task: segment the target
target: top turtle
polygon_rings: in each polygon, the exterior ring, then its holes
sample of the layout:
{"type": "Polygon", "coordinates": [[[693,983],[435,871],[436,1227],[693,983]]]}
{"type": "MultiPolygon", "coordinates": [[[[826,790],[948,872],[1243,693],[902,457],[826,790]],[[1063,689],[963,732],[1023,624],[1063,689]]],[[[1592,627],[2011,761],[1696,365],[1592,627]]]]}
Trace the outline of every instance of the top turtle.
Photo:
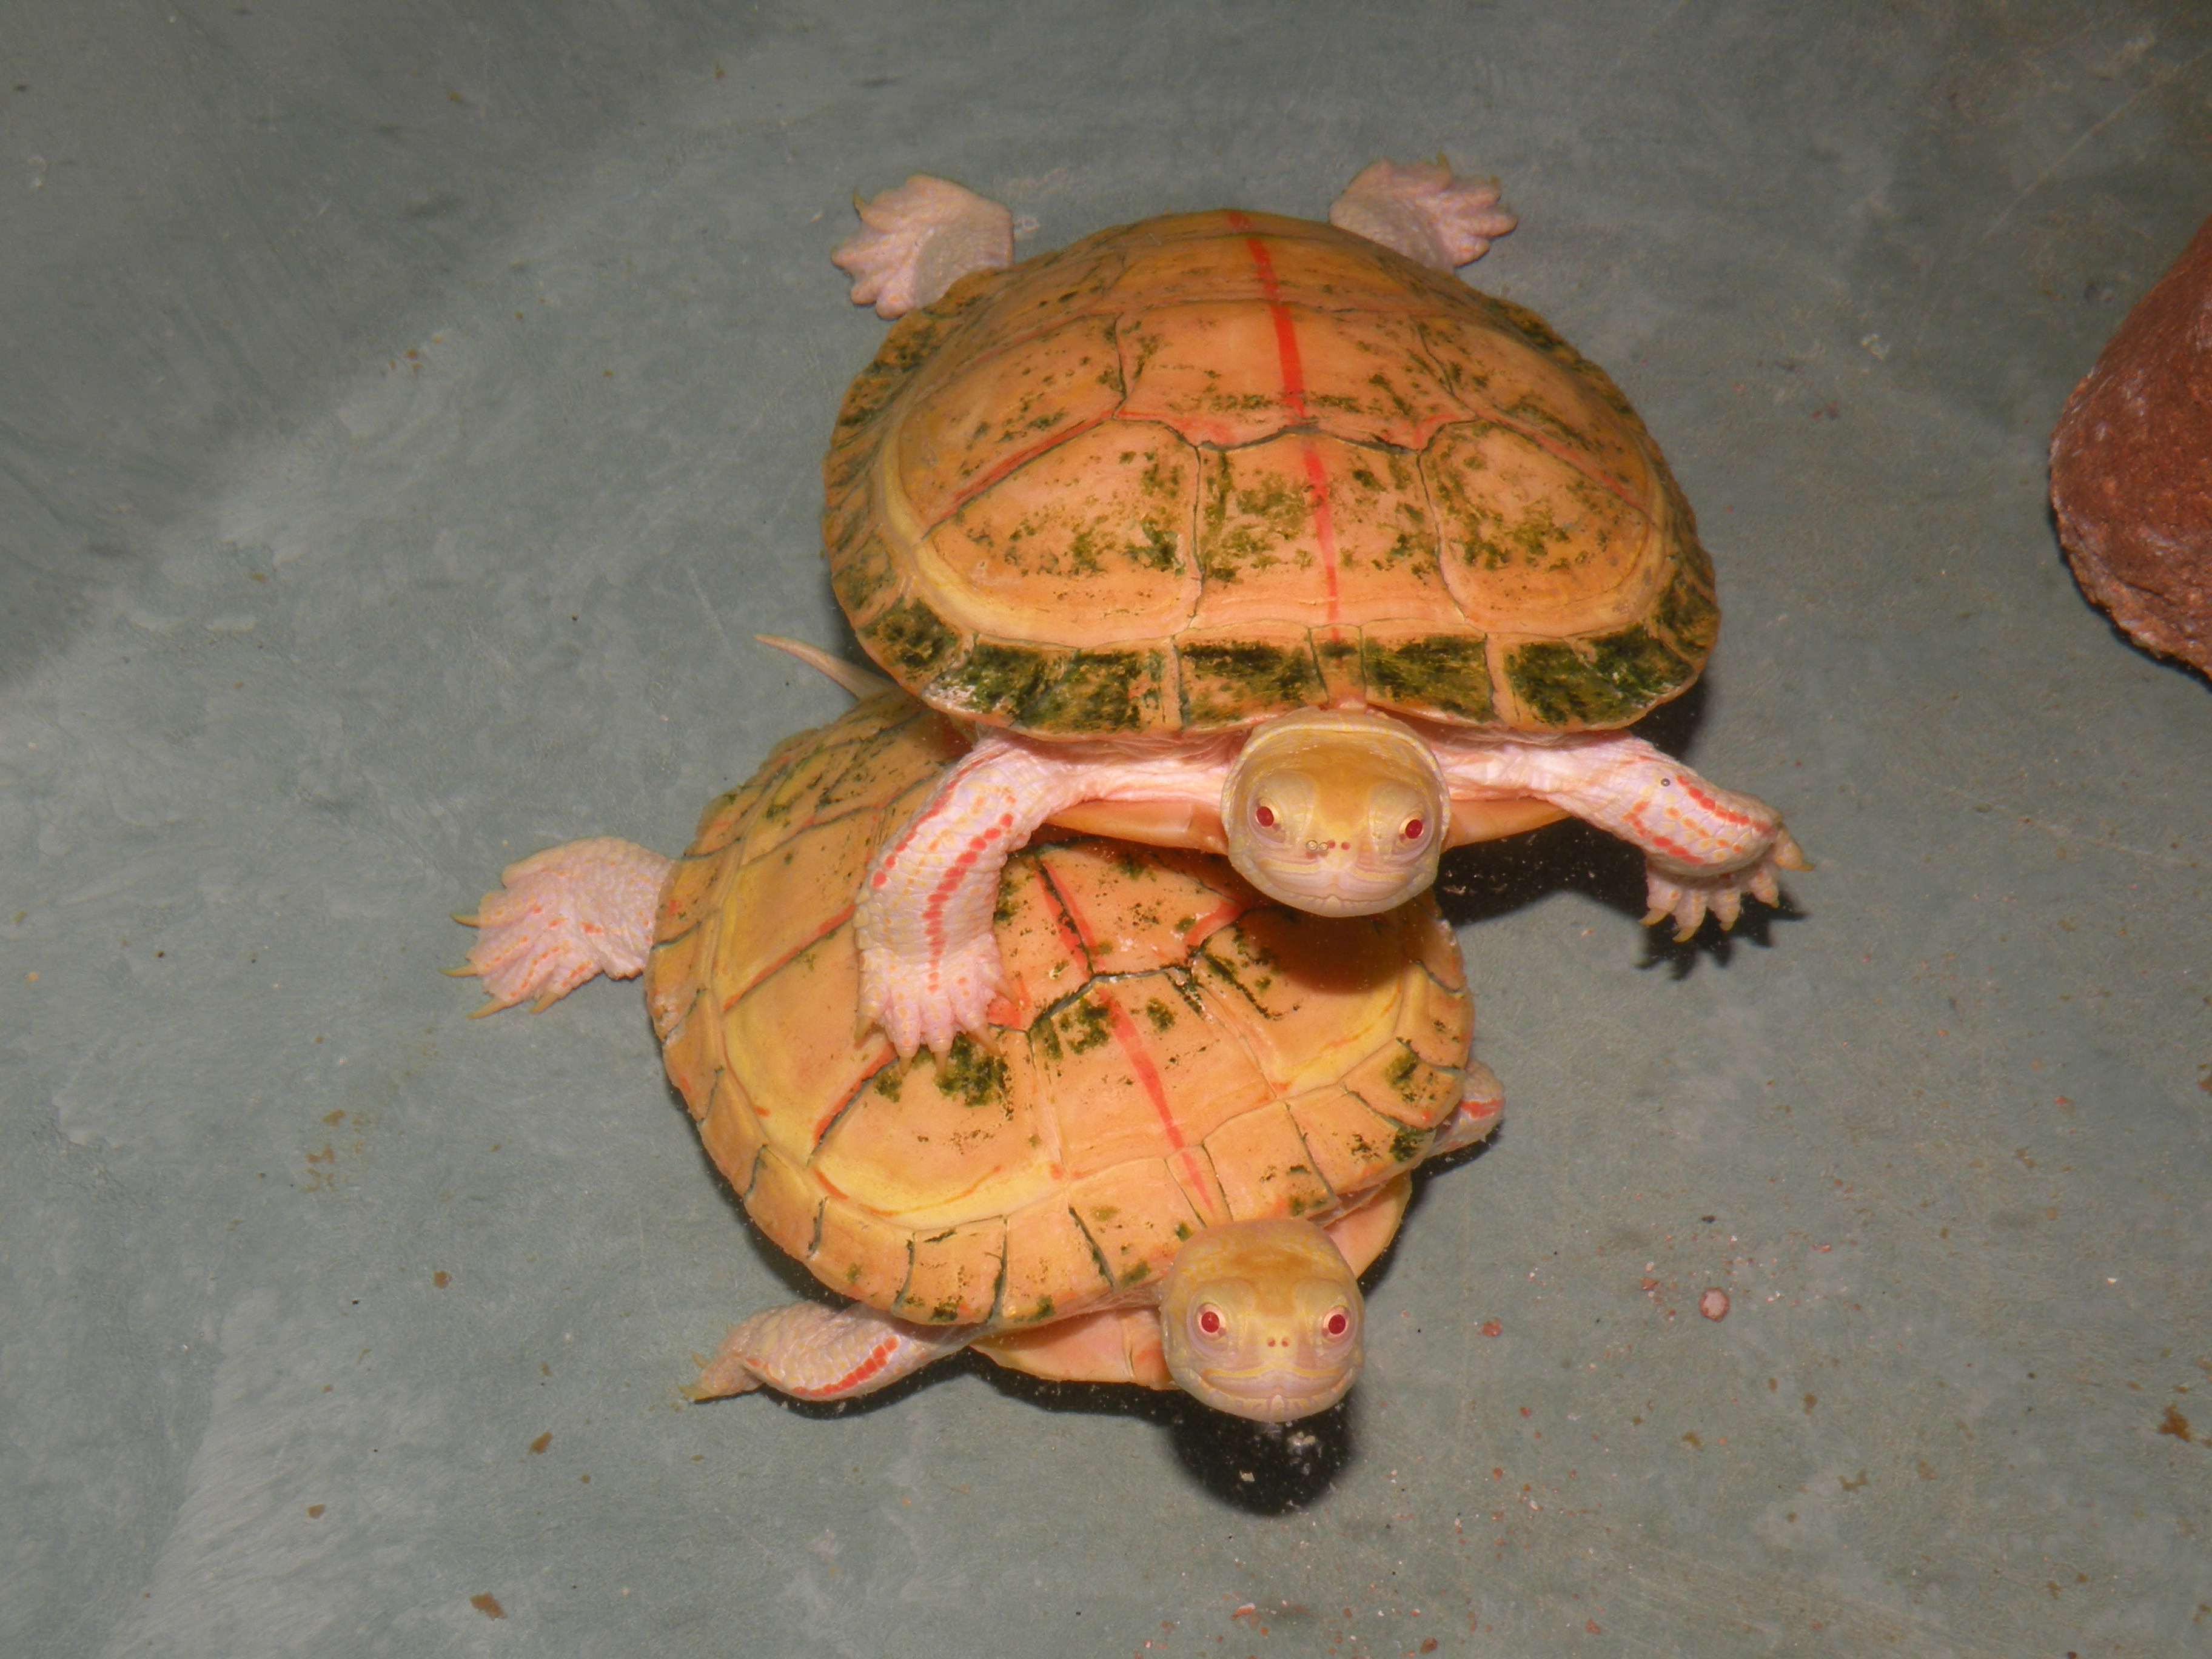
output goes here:
{"type": "Polygon", "coordinates": [[[1491,185],[1382,162],[1359,175],[1325,224],[1239,210],[1177,215],[1108,230],[1012,268],[1006,210],[940,180],[920,178],[861,208],[870,229],[838,251],[860,299],[902,319],[847,394],[826,465],[825,539],[834,587],[863,646],[906,690],[987,732],[863,890],[864,1003],[903,1048],[978,1027],[996,974],[987,915],[999,860],[1047,816],[1144,839],[1220,848],[1269,896],[1328,915],[1387,908],[1430,884],[1442,848],[1574,812],[1637,841],[1652,858],[1654,911],[1693,927],[1709,908],[1732,921],[1744,891],[1774,898],[1773,868],[1802,864],[1771,809],[1706,785],[1646,744],[1608,734],[1686,687],[1703,668],[1718,624],[1712,572],[1687,506],[1650,434],[1613,381],[1527,309],[1465,287],[1450,272],[1513,226],[1491,185]],[[1083,815],[1095,801],[1144,802],[1137,812],[1083,815]]]}
{"type": "Polygon", "coordinates": [[[1365,708],[1462,726],[1534,733],[1619,728],[1685,688],[1704,667],[1717,626],[1712,571],[1687,507],[1645,428],[1611,380],[1528,311],[1335,226],[1251,212],[1178,215],[1107,230],[1011,270],[975,272],[897,325],[846,396],[826,469],[826,543],[836,592],[869,653],[910,692],[969,720],[1049,738],[1224,732],[1299,708],[1365,708]]]}

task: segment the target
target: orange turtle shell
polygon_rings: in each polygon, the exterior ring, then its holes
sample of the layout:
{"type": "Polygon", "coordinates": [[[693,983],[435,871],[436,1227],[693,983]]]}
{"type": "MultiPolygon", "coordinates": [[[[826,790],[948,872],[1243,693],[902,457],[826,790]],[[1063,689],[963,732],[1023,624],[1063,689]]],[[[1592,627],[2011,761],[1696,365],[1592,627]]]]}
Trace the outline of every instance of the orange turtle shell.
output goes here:
{"type": "Polygon", "coordinates": [[[1333,226],[1261,214],[1219,211],[1165,217],[1102,232],[1051,255],[964,278],[934,305],[900,320],[847,394],[825,467],[824,536],[834,587],[866,649],[907,690],[962,719],[1053,738],[1210,732],[1306,707],[1361,707],[1517,732],[1621,726],[1686,687],[1703,668],[1718,623],[1711,570],[1688,509],[1656,445],[1614,383],[1528,312],[1333,226]]]}
{"type": "Polygon", "coordinates": [[[1266,902],[1217,857],[1084,839],[1033,844],[1006,868],[996,926],[1012,993],[994,1011],[994,1045],[960,1038],[943,1061],[924,1051],[905,1064],[854,1016],[859,977],[852,896],[882,834],[903,821],[964,744],[948,721],[904,696],[888,693],[780,746],[750,781],[710,805],[665,890],[647,973],[647,1001],[669,1069],[714,1159],[768,1237],[840,1293],[907,1320],[1021,1329],[1121,1300],[1149,1299],[1183,1237],[1214,1221],[1300,1216],[1325,1224],[1422,1158],[1462,1099],[1473,1013],[1454,937],[1426,896],[1378,917],[1323,920],[1266,902]]]}

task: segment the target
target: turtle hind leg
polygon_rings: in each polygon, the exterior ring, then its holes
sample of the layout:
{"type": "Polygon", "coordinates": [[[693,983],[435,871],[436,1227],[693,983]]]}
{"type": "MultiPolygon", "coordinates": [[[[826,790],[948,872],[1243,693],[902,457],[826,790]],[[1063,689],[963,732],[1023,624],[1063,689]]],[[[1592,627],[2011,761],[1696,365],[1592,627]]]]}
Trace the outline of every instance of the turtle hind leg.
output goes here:
{"type": "Polygon", "coordinates": [[[1427,1156],[1443,1156],[1486,1139],[1501,1121],[1504,1103],[1502,1088],[1494,1073],[1486,1065],[1470,1057],[1466,1065],[1462,1103],[1452,1116],[1440,1127],[1427,1156]]]}
{"type": "Polygon", "coordinates": [[[1517,222],[1514,214],[1498,206],[1500,190],[1495,179],[1474,179],[1455,175],[1443,161],[1403,165],[1383,159],[1363,169],[1331,204],[1329,223],[1390,248],[1434,269],[1449,271],[1480,258],[1493,239],[1509,233],[1517,222]]]}
{"type": "Polygon", "coordinates": [[[945,179],[917,173],[899,186],[854,204],[865,228],[837,246],[831,260],[853,278],[851,295],[854,304],[872,304],[880,316],[890,320],[927,306],[942,295],[960,277],[979,270],[1005,268],[1012,262],[1012,219],[1008,209],[945,179]]]}
{"type": "Polygon", "coordinates": [[[548,848],[507,867],[500,890],[485,895],[475,915],[454,918],[480,930],[463,966],[450,974],[480,977],[491,1000],[477,1013],[490,1013],[527,1000],[541,1010],[601,972],[612,978],[631,978],[641,971],[653,941],[655,913],[673,862],[634,843],[614,837],[596,837],[548,848]]]}
{"type": "Polygon", "coordinates": [[[714,1358],[702,1363],[699,1380],[682,1391],[694,1402],[751,1391],[764,1385],[794,1398],[818,1401],[851,1398],[879,1389],[964,1346],[977,1334],[978,1327],[927,1327],[905,1322],[862,1305],[831,1308],[806,1301],[757,1313],[731,1328],[714,1358]]]}

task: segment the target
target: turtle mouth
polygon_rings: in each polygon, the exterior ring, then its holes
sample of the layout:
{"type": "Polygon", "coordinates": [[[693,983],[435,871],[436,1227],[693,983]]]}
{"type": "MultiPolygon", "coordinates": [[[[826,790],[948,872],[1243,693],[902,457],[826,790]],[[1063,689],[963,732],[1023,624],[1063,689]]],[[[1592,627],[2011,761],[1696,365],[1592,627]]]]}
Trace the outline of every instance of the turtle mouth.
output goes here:
{"type": "Polygon", "coordinates": [[[1206,1404],[1225,1413],[1254,1421],[1279,1424],[1296,1421],[1328,1409],[1345,1397],[1357,1379],[1362,1366],[1356,1362],[1346,1368],[1311,1373],[1273,1365],[1245,1370],[1209,1370],[1200,1387],[1186,1381],[1185,1386],[1206,1404]]]}
{"type": "Polygon", "coordinates": [[[1279,902],[1316,915],[1333,917],[1353,917],[1381,913],[1407,901],[1427,885],[1425,869],[1379,869],[1347,862],[1323,862],[1317,859],[1310,863],[1254,860],[1243,873],[1264,893],[1279,902]]]}

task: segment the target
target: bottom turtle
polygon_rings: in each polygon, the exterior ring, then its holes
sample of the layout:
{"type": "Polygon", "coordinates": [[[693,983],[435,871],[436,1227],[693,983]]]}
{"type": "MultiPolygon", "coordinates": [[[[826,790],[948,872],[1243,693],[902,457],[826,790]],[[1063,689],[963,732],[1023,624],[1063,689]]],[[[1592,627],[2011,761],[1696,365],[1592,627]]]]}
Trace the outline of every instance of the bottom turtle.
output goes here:
{"type": "Polygon", "coordinates": [[[1468,1054],[1474,1014],[1454,938],[1427,896],[1377,916],[1322,919],[1265,899],[1218,857],[1084,838],[1038,842],[1006,863],[994,921],[1008,988],[992,1009],[993,1038],[905,1060],[860,1016],[853,895],[869,862],[967,745],[944,718],[898,693],[868,697],[832,725],[787,739],[748,782],[708,805],[681,860],[607,837],[557,847],[511,866],[469,922],[481,929],[462,973],[481,975],[497,1009],[532,998],[540,1008],[598,973],[647,975],[647,1002],[671,1077],[754,1223],[850,1305],[798,1303],[738,1324],[689,1393],[696,1400],[767,1386],[813,1401],[866,1394],[963,1346],[1038,1376],[1182,1388],[1210,1406],[1250,1419],[1287,1422],[1334,1405],[1361,1370],[1362,1303],[1356,1278],[1386,1247],[1403,1215],[1413,1164],[1486,1136],[1500,1112],[1495,1079],[1468,1054]]]}

